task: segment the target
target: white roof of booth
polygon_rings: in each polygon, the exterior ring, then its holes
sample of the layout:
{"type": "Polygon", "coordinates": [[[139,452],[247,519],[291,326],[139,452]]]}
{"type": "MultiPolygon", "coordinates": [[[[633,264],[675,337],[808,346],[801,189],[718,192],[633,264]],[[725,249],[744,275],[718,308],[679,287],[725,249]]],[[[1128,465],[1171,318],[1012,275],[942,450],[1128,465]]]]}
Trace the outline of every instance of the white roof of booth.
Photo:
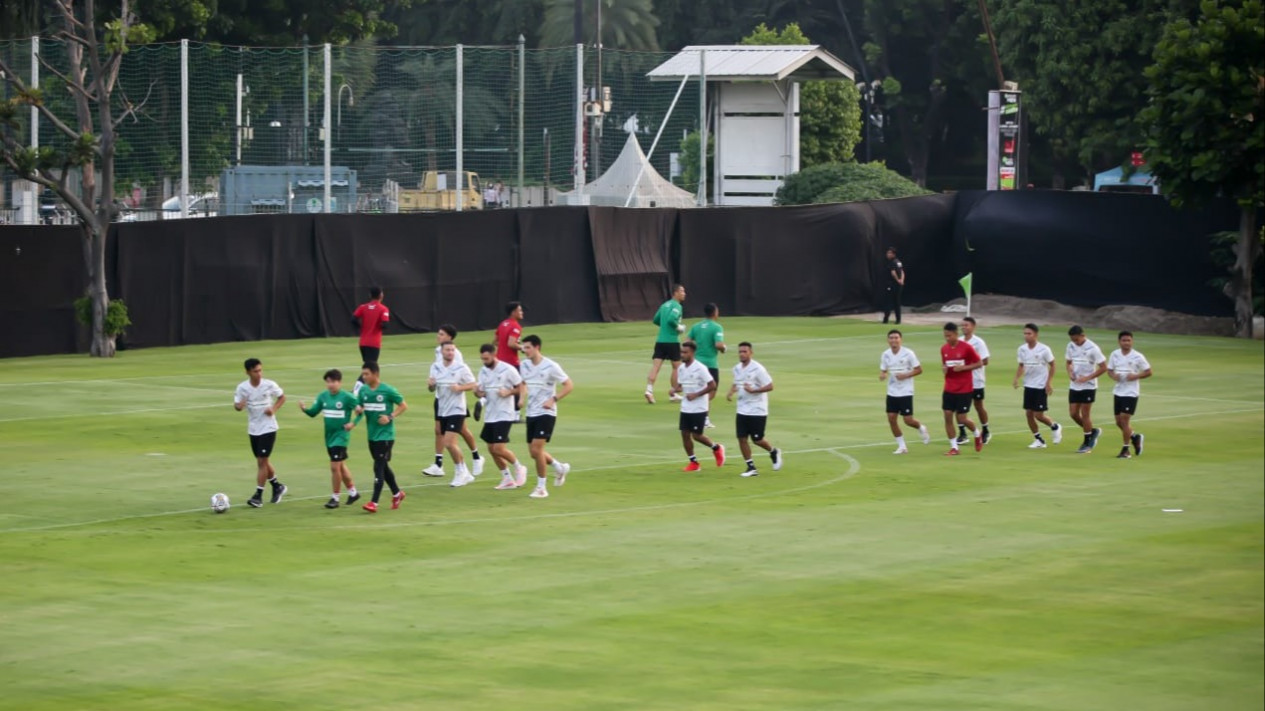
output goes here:
{"type": "Polygon", "coordinates": [[[851,80],[855,78],[855,70],[818,45],[769,45],[765,46],[727,45],[710,45],[706,46],[687,46],[676,55],[648,73],[650,80],[675,80],[698,76],[701,50],[705,50],[705,73],[707,81],[780,81],[788,78],[797,81],[830,80],[851,80]]]}

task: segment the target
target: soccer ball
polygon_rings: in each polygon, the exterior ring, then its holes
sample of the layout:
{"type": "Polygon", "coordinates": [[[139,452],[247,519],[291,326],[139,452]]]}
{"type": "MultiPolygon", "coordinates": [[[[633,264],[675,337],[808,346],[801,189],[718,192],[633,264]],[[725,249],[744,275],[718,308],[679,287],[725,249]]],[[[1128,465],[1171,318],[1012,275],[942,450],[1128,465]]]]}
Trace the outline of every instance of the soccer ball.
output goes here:
{"type": "Polygon", "coordinates": [[[211,498],[211,507],[212,511],[218,514],[227,512],[230,507],[230,499],[225,493],[216,493],[211,498]]]}

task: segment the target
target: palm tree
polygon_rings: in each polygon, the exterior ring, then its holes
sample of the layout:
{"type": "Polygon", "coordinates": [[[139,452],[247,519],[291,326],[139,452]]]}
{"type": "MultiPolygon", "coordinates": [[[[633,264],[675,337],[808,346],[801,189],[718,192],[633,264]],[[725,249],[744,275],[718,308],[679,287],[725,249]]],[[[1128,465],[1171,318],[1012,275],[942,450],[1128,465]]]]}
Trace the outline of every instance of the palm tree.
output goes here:
{"type": "MultiPolygon", "coordinates": [[[[654,12],[653,0],[577,0],[584,2],[585,18],[583,32],[583,44],[592,45],[596,37],[596,22],[597,4],[601,3],[602,43],[605,48],[650,51],[657,51],[659,47],[656,30],[660,22],[654,12]]],[[[574,24],[575,0],[545,0],[545,13],[540,40],[541,47],[558,47],[574,44],[574,24]]]]}

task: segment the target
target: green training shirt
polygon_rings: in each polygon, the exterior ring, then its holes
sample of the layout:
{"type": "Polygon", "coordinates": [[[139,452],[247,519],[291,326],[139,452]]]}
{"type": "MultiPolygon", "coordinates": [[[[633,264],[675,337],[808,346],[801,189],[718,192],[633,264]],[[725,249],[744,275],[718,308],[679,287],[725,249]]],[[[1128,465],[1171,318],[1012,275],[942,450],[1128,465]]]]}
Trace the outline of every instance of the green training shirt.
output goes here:
{"type": "Polygon", "coordinates": [[[384,425],[379,424],[377,420],[380,415],[390,415],[398,404],[404,401],[403,395],[391,386],[385,383],[380,383],[378,387],[372,390],[366,385],[361,389],[359,396],[360,406],[364,408],[364,416],[368,426],[368,441],[390,441],[395,440],[394,420],[384,425]]]}
{"type": "Polygon", "coordinates": [[[678,343],[680,334],[678,330],[683,312],[681,304],[674,299],[670,299],[659,307],[652,321],[655,325],[659,326],[659,333],[656,342],[665,343],[678,343]]]}
{"type": "Polygon", "coordinates": [[[710,319],[705,319],[692,326],[687,337],[697,343],[696,358],[709,368],[719,369],[717,344],[725,342],[723,328],[717,321],[710,319]]]}
{"type": "Polygon", "coordinates": [[[310,417],[315,417],[318,413],[323,414],[326,448],[347,447],[350,441],[350,433],[343,428],[352,421],[354,411],[359,403],[358,399],[350,393],[342,390],[336,395],[327,390],[320,393],[313,404],[303,411],[310,417]]]}

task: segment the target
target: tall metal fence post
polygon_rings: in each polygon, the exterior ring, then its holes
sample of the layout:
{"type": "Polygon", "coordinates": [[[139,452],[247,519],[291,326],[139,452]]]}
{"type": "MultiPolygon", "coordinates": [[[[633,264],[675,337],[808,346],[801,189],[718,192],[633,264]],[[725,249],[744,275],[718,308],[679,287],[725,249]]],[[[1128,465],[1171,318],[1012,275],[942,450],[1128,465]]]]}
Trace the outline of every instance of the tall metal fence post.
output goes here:
{"type": "Polygon", "coordinates": [[[708,147],[707,96],[706,61],[706,49],[700,49],[699,56],[699,94],[700,108],[699,112],[700,130],[700,155],[698,204],[701,208],[707,206],[707,157],[708,147]]]}
{"type": "MultiPolygon", "coordinates": [[[[39,220],[38,200],[39,196],[39,189],[36,183],[30,182],[27,198],[24,208],[26,224],[38,224],[39,220]]],[[[40,84],[39,37],[35,36],[31,40],[30,64],[31,64],[30,86],[37,89],[40,84]]],[[[32,103],[30,125],[30,145],[32,149],[38,149],[40,144],[39,127],[39,112],[37,107],[32,103]]]]}
{"type": "Polygon", "coordinates": [[[303,37],[302,58],[303,82],[302,80],[303,91],[302,102],[303,106],[302,135],[301,145],[303,154],[302,159],[302,165],[310,165],[309,144],[310,122],[310,103],[309,82],[310,76],[308,37],[305,33],[303,37]]]}
{"type": "Polygon", "coordinates": [[[517,129],[518,155],[517,193],[516,206],[522,207],[525,188],[525,131],[524,127],[525,115],[525,36],[520,34],[518,40],[518,57],[519,61],[518,74],[518,125],[517,129]]]}
{"type": "Polygon", "coordinates": [[[323,48],[324,60],[324,114],[323,118],[324,140],[324,213],[332,213],[332,170],[331,166],[333,126],[331,120],[332,57],[332,44],[326,43],[323,48]]]}
{"type": "MultiPolygon", "coordinates": [[[[181,171],[180,194],[180,218],[187,218],[189,214],[190,162],[189,129],[189,83],[188,60],[188,39],[182,39],[180,46],[181,104],[181,171]]],[[[111,196],[101,196],[105,199],[111,196]]]]}
{"type": "Polygon", "coordinates": [[[463,179],[464,163],[463,157],[464,87],[463,45],[459,43],[456,47],[456,102],[455,106],[456,162],[455,168],[456,196],[456,211],[461,212],[464,207],[463,179]]]}
{"type": "Polygon", "coordinates": [[[576,67],[575,117],[574,156],[573,160],[574,188],[578,195],[582,195],[586,182],[584,162],[584,125],[583,106],[584,102],[583,55],[584,47],[582,43],[576,45],[576,67]]]}

